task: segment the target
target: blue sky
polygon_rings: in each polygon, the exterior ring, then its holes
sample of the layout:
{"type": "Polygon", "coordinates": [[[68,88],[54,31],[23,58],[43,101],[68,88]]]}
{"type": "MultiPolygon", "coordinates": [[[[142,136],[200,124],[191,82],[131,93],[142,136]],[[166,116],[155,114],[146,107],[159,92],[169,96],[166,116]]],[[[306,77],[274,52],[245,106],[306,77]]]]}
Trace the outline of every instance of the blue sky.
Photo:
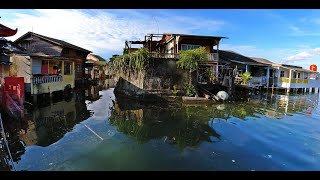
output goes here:
{"type": "Polygon", "coordinates": [[[267,59],[277,63],[284,63],[298,65],[308,69],[311,63],[320,66],[320,10],[291,10],[265,9],[251,10],[239,9],[235,10],[231,9],[217,9],[213,10],[205,9],[176,9],[151,9],[147,10],[137,9],[122,10],[94,9],[77,10],[63,9],[49,9],[31,10],[21,9],[17,10],[3,9],[0,13],[1,18],[0,23],[10,27],[19,29],[17,34],[7,39],[14,40],[29,31],[30,31],[51,37],[61,39],[92,51],[96,54],[108,59],[114,54],[118,54],[122,52],[125,40],[142,40],[147,33],[180,33],[200,35],[225,36],[229,38],[221,41],[220,49],[232,50],[247,56],[259,57],[267,59]]]}

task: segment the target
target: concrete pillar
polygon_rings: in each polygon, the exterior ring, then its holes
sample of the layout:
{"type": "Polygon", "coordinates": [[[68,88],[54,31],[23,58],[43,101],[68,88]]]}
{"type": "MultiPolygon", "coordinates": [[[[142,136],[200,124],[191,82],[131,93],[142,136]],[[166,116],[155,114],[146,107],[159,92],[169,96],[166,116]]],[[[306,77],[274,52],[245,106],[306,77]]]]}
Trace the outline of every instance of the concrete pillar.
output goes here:
{"type": "Polygon", "coordinates": [[[289,72],[289,81],[287,86],[289,90],[290,93],[291,82],[292,76],[292,69],[290,69],[289,72]]]}
{"type": "Polygon", "coordinates": [[[315,93],[318,93],[318,89],[320,88],[315,88],[315,93]]]}
{"type": "Polygon", "coordinates": [[[270,72],[270,67],[268,65],[267,69],[267,73],[266,75],[267,81],[267,89],[269,86],[270,72]]]}
{"type": "Polygon", "coordinates": [[[312,88],[309,88],[309,93],[313,92],[312,91],[312,88]]]}
{"type": "Polygon", "coordinates": [[[307,91],[307,88],[304,88],[304,93],[308,92],[307,91]]]}
{"type": "Polygon", "coordinates": [[[287,88],[286,91],[287,94],[291,93],[290,92],[290,88],[287,88]]]}

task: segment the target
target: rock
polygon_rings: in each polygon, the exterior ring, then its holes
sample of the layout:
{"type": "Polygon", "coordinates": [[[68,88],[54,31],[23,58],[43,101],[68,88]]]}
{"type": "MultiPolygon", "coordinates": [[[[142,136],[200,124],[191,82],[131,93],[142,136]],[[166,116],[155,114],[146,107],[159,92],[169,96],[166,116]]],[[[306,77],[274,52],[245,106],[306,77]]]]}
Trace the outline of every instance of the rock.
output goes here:
{"type": "Polygon", "coordinates": [[[224,91],[219,91],[216,96],[220,98],[222,100],[227,100],[229,97],[228,93],[224,91]]]}

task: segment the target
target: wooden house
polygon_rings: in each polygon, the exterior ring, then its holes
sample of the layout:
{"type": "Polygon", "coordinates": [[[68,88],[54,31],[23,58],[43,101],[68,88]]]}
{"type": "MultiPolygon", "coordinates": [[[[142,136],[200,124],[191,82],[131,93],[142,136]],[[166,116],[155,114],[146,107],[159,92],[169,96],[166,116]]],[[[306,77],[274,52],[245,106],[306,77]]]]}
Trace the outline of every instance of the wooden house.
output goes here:
{"type": "Polygon", "coordinates": [[[64,90],[67,88],[74,88],[76,83],[82,81],[84,76],[84,68],[86,57],[91,51],[82,48],[64,41],[52,38],[31,32],[28,32],[16,40],[15,43],[26,49],[28,56],[26,57],[16,57],[11,60],[14,65],[14,68],[17,75],[25,77],[26,92],[34,95],[64,90]]]}
{"type": "Polygon", "coordinates": [[[215,77],[218,78],[218,65],[220,64],[218,55],[219,51],[219,47],[220,41],[227,37],[215,36],[207,36],[197,35],[179,34],[165,33],[163,34],[150,34],[146,35],[144,41],[132,41],[126,42],[126,48],[128,48],[128,52],[135,51],[135,48],[131,48],[131,44],[141,44],[151,52],[152,57],[157,58],[175,59],[178,60],[179,58],[179,52],[185,50],[195,49],[201,47],[205,47],[208,57],[208,61],[201,63],[199,69],[197,73],[198,81],[202,80],[198,78],[208,76],[209,71],[215,72],[215,77]]]}
{"type": "Polygon", "coordinates": [[[105,78],[105,71],[107,67],[107,64],[105,59],[104,59],[100,56],[92,54],[88,54],[86,61],[85,74],[87,78],[94,79],[105,78]]]}

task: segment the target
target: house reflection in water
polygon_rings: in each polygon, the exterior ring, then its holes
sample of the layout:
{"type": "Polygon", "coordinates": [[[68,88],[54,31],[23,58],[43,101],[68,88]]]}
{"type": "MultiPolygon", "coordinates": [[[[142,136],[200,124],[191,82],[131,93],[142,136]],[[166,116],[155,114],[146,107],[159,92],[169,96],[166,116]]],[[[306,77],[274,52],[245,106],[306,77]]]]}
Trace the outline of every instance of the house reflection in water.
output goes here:
{"type": "Polygon", "coordinates": [[[294,114],[309,114],[311,109],[318,105],[318,98],[319,94],[311,94],[309,95],[288,96],[280,95],[268,95],[264,97],[258,97],[247,102],[217,104],[210,106],[184,106],[172,108],[163,106],[158,106],[154,104],[147,104],[132,102],[126,99],[117,99],[115,103],[114,109],[110,118],[110,124],[116,127],[118,131],[135,138],[138,142],[143,143],[153,139],[163,139],[168,144],[175,145],[181,149],[188,147],[195,148],[203,142],[215,142],[220,141],[222,137],[215,130],[215,125],[223,121],[227,121],[236,119],[245,121],[252,118],[259,118],[267,117],[273,119],[282,119],[286,116],[291,116],[294,114]]]}
{"type": "Polygon", "coordinates": [[[162,139],[166,143],[177,146],[181,150],[187,147],[191,148],[195,148],[203,142],[213,142],[220,141],[220,135],[208,124],[209,119],[207,109],[200,107],[192,107],[168,108],[163,107],[153,104],[144,104],[125,99],[118,99],[115,105],[109,120],[110,124],[116,127],[118,131],[135,138],[141,144],[153,139],[162,139]]]}
{"type": "Polygon", "coordinates": [[[290,116],[293,114],[300,113],[308,115],[311,115],[313,110],[318,104],[319,94],[289,95],[282,95],[272,94],[272,95],[268,97],[268,102],[265,103],[265,105],[262,105],[263,108],[258,109],[258,112],[270,118],[277,119],[281,119],[285,117],[286,116],[290,116]]]}
{"type": "Polygon", "coordinates": [[[90,117],[91,116],[91,112],[87,110],[84,94],[84,90],[79,89],[75,89],[73,97],[66,99],[62,101],[49,104],[48,106],[39,108],[34,110],[27,121],[26,128],[21,128],[19,133],[20,139],[24,142],[26,146],[34,145],[43,146],[47,146],[57,141],[63,137],[65,133],[71,131],[74,126],[78,123],[90,117]]]}

